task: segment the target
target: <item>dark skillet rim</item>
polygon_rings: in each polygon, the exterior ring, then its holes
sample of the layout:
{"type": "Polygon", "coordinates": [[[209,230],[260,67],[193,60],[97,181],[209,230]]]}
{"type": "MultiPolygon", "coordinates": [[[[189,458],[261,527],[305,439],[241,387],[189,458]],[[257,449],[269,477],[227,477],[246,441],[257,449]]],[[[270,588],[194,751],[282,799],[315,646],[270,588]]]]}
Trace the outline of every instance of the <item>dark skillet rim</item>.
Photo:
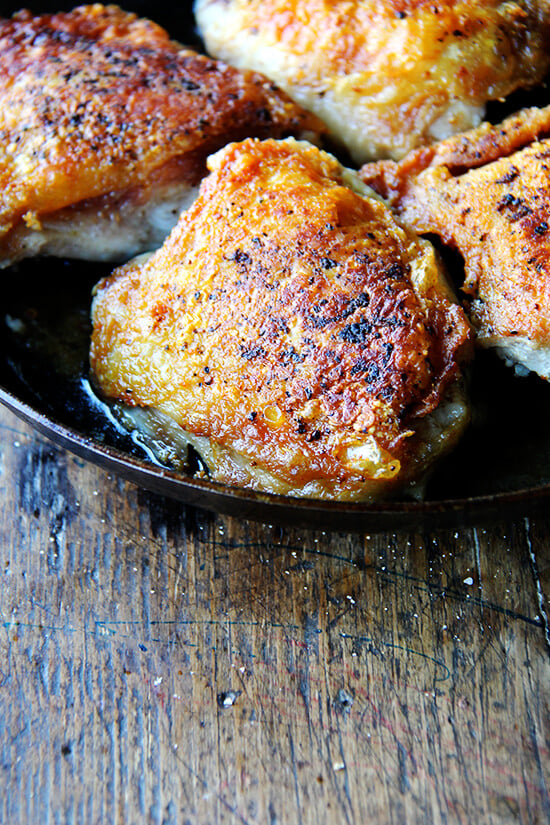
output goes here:
{"type": "Polygon", "coordinates": [[[295,498],[234,487],[203,479],[187,477],[177,472],[159,467],[129,455],[118,449],[101,443],[41,412],[0,385],[0,402],[50,440],[72,453],[105,469],[114,471],[120,476],[149,491],[193,506],[223,514],[271,524],[280,524],[341,532],[374,531],[428,528],[473,527],[487,522],[526,517],[548,511],[547,503],[550,496],[550,485],[464,498],[416,502],[392,501],[370,504],[295,498]]]}

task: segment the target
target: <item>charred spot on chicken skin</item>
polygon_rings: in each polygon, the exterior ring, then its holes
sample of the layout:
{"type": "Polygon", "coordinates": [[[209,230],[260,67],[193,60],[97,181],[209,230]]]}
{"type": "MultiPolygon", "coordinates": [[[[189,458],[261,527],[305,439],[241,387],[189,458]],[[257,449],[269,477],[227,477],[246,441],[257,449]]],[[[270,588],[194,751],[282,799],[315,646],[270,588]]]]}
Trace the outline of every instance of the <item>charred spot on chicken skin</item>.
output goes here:
{"type": "Polygon", "coordinates": [[[110,5],[93,4],[66,13],[34,15],[25,10],[0,23],[0,267],[37,254],[122,262],[138,252],[158,247],[196,194],[197,184],[206,173],[206,157],[229,141],[248,137],[314,136],[323,126],[261,75],[236,69],[192,51],[171,40],[160,26],[110,5]]]}
{"type": "Polygon", "coordinates": [[[202,182],[199,197],[181,219],[161,249],[148,258],[129,263],[98,284],[94,300],[91,362],[95,384],[105,398],[138,410],[141,425],[155,428],[166,422],[201,454],[214,480],[272,492],[311,497],[369,501],[419,491],[426,473],[457,441],[468,423],[468,407],[463,384],[463,369],[471,354],[470,328],[460,306],[455,301],[433,247],[396,221],[383,201],[330,155],[306,142],[246,140],[227,146],[209,159],[210,176],[202,182]]]}
{"type": "Polygon", "coordinates": [[[360,171],[361,177],[387,198],[398,215],[418,232],[437,236],[450,248],[459,252],[464,261],[464,282],[465,304],[476,332],[478,346],[494,350],[521,374],[533,371],[550,380],[550,238],[548,217],[550,208],[550,107],[524,109],[496,125],[486,123],[474,130],[412,153],[398,164],[390,161],[367,164],[360,171]]]}

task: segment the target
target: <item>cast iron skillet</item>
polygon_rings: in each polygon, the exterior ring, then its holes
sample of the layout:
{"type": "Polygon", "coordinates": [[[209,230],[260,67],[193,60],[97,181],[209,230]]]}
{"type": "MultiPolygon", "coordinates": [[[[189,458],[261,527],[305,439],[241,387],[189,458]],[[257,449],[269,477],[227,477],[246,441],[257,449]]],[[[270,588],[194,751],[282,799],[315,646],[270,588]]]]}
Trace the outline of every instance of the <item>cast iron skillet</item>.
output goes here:
{"type": "MultiPolygon", "coordinates": [[[[502,518],[516,518],[547,511],[550,492],[550,385],[534,375],[519,377],[491,353],[479,353],[469,379],[474,412],[471,427],[455,452],[440,465],[429,483],[424,502],[397,501],[372,505],[314,501],[252,492],[199,479],[160,465],[144,445],[124,431],[94,394],[88,380],[89,309],[92,286],[112,268],[108,266],[50,259],[26,262],[2,273],[3,295],[0,305],[0,401],[54,442],[154,492],[218,512],[273,523],[282,523],[343,531],[360,530],[369,531],[427,527],[466,526],[502,518]]],[[[154,2],[133,2],[125,6],[164,25],[174,37],[187,44],[199,46],[189,5],[154,2]]],[[[53,11],[71,8],[74,3],[26,3],[33,11],[53,11]]],[[[2,11],[7,15],[18,8],[15,4],[2,11]]]]}

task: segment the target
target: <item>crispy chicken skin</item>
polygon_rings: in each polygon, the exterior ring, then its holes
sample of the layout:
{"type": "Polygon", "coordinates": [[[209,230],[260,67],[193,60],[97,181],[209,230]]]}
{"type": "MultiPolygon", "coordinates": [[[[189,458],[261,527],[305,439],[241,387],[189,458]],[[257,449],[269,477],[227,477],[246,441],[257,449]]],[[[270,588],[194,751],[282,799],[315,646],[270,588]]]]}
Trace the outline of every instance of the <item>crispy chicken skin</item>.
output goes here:
{"type": "Polygon", "coordinates": [[[420,233],[433,233],[462,254],[465,264],[464,290],[470,297],[470,313],[480,346],[495,347],[505,359],[537,372],[546,379],[550,379],[550,107],[526,109],[496,126],[485,124],[477,129],[434,146],[414,152],[399,164],[388,161],[365,165],[359,174],[387,198],[403,219],[420,233]]]}
{"type": "Polygon", "coordinates": [[[550,69],[550,6],[548,0],[521,0],[517,2],[499,2],[495,0],[391,0],[383,3],[372,0],[195,0],[195,13],[209,53],[238,66],[264,72],[307,108],[319,115],[328,125],[334,138],[346,145],[356,163],[379,158],[399,159],[413,149],[476,126],[482,121],[487,101],[502,99],[515,90],[538,83],[550,69]]]}
{"type": "Polygon", "coordinates": [[[94,299],[91,362],[95,383],[103,396],[131,406],[153,408],[181,425],[206,461],[214,480],[280,493],[325,498],[371,500],[386,497],[419,481],[434,461],[457,441],[469,418],[461,380],[461,368],[470,351],[470,329],[461,308],[454,302],[431,245],[397,223],[384,203],[330,155],[305,142],[290,140],[247,141],[227,146],[209,159],[210,176],[203,181],[198,199],[183,215],[163,247],[147,259],[128,263],[98,285],[94,299]]]}
{"type": "Polygon", "coordinates": [[[26,10],[0,22],[0,265],[5,266],[24,257],[41,253],[122,261],[141,250],[160,245],[176,221],[183,204],[206,171],[205,158],[227,142],[250,136],[302,135],[320,125],[262,76],[240,71],[179,46],[158,25],[112,6],[94,5],[79,7],[68,13],[34,16],[26,10]]]}

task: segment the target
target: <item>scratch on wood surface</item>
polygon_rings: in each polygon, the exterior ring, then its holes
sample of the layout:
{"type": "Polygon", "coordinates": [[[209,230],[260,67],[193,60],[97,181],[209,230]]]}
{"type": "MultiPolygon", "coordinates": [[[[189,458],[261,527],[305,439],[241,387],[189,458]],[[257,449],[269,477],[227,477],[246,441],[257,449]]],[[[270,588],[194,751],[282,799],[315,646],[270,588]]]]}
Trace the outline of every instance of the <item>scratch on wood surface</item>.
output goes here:
{"type": "MultiPolygon", "coordinates": [[[[392,642],[379,642],[378,644],[389,649],[400,650],[414,656],[418,656],[431,662],[435,665],[435,672],[439,667],[440,671],[439,677],[434,673],[434,682],[441,682],[447,680],[450,676],[450,671],[444,661],[438,660],[434,657],[406,646],[399,645],[392,642]]],[[[349,639],[357,646],[371,654],[377,656],[382,655],[380,647],[378,647],[373,638],[367,637],[356,636],[346,633],[341,633],[340,636],[345,639],[349,639]]]]}
{"type": "Polygon", "coordinates": [[[532,825],[548,819],[550,662],[546,652],[544,620],[528,556],[532,552],[543,574],[550,522],[421,534],[340,535],[278,528],[209,516],[152,497],[54,449],[53,453],[23,431],[20,448],[3,445],[5,495],[0,499],[0,770],[10,779],[0,804],[0,821],[35,822],[147,821],[182,825],[239,823],[243,825],[315,825],[463,823],[532,825]],[[236,701],[221,707],[219,696],[237,696],[236,701]]]}
{"type": "MultiPolygon", "coordinates": [[[[401,580],[428,594],[432,601],[444,597],[462,603],[470,603],[494,611],[501,613],[506,616],[539,627],[544,627],[543,619],[539,617],[530,617],[496,603],[470,593],[467,589],[457,590],[451,587],[436,586],[426,580],[412,574],[394,569],[389,569],[386,565],[366,564],[360,566],[363,571],[369,571],[379,574],[381,581],[391,584],[401,580]]],[[[276,552],[304,553],[322,558],[326,558],[345,563],[356,570],[359,566],[356,560],[341,556],[336,553],[324,552],[314,548],[289,544],[278,544],[276,552]]],[[[259,549],[260,545],[252,543],[230,545],[230,549],[241,550],[249,550],[259,549]]],[[[229,547],[226,543],[215,541],[214,546],[229,547]]]]}
{"type": "Polygon", "coordinates": [[[525,520],[526,535],[531,566],[540,614],[540,623],[544,628],[547,647],[550,654],[550,626],[548,612],[547,613],[545,598],[542,589],[540,575],[537,561],[530,534],[531,528],[529,519],[525,520]]]}

